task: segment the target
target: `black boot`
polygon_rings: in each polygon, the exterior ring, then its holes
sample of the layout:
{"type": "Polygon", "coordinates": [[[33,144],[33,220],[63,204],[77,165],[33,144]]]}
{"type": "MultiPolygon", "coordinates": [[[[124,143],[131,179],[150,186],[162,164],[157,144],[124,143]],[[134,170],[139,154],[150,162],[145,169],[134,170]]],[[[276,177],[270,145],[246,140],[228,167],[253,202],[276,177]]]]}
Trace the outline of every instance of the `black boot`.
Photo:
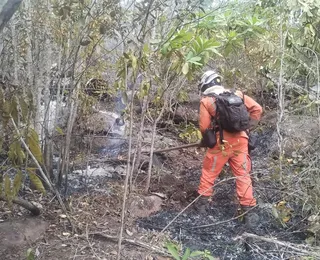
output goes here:
{"type": "Polygon", "coordinates": [[[246,226],[247,230],[252,232],[258,227],[260,219],[259,215],[257,213],[257,206],[241,206],[242,212],[242,213],[246,213],[244,216],[244,222],[246,226]]]}
{"type": "Polygon", "coordinates": [[[208,210],[210,207],[211,201],[212,203],[211,196],[202,196],[195,202],[194,207],[194,208],[198,213],[202,214],[206,214],[208,210]]]}

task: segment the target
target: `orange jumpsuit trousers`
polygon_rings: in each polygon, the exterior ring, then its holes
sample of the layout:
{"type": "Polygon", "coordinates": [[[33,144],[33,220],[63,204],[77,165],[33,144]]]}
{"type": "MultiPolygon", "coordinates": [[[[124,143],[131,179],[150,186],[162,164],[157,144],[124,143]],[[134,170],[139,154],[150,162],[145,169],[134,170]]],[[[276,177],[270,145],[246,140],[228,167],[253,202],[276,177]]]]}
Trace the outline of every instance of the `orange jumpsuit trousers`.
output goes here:
{"type": "MultiPolygon", "coordinates": [[[[223,131],[224,142],[222,146],[220,142],[219,133],[217,135],[217,142],[216,146],[208,150],[203,162],[202,174],[200,180],[200,184],[198,189],[198,193],[204,196],[212,196],[213,192],[213,187],[216,179],[219,175],[226,163],[228,162],[236,179],[236,188],[239,201],[242,206],[256,206],[256,201],[253,195],[252,181],[250,176],[251,166],[251,160],[248,151],[248,135],[244,132],[234,133],[230,133],[223,131]]],[[[211,127],[211,120],[215,113],[216,108],[214,97],[203,97],[200,103],[200,114],[199,121],[200,129],[202,133],[207,129],[211,127]]],[[[263,110],[260,105],[250,97],[246,96],[245,97],[244,101],[252,121],[259,121],[263,110]]],[[[236,92],[237,95],[243,97],[242,92],[236,92]]]]}

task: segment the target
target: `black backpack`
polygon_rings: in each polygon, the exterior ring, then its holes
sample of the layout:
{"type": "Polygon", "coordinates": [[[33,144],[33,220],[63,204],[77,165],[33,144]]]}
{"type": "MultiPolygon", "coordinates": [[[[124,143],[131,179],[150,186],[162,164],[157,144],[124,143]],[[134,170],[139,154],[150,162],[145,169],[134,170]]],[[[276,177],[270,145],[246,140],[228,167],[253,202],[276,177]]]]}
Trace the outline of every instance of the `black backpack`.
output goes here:
{"type": "Polygon", "coordinates": [[[238,96],[233,92],[224,92],[218,95],[213,94],[216,100],[216,114],[214,118],[215,123],[218,123],[219,128],[231,133],[233,133],[247,130],[249,127],[250,117],[246,107],[243,99],[238,96]]]}

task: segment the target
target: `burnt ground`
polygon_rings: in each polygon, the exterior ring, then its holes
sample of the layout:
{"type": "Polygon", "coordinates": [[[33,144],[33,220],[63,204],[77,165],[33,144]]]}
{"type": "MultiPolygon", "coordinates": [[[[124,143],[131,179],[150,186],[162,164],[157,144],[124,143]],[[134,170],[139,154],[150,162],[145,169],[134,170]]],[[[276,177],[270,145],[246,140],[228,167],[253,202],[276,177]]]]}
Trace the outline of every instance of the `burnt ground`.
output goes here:
{"type": "MultiPolygon", "coordinates": [[[[166,199],[160,200],[143,200],[142,190],[145,176],[142,172],[135,180],[136,189],[132,192],[128,201],[128,209],[124,235],[125,239],[121,259],[171,259],[165,256],[164,241],[171,240],[182,245],[184,249],[188,247],[193,250],[209,250],[213,256],[223,259],[288,259],[299,254],[293,250],[268,242],[263,242],[258,239],[245,242],[237,238],[247,231],[238,214],[238,204],[235,198],[235,183],[227,166],[222,173],[216,186],[213,205],[206,215],[200,215],[190,207],[175,220],[164,233],[160,233],[166,225],[176,217],[193,199],[199,180],[204,149],[192,148],[187,150],[169,152],[156,158],[157,164],[152,177],[150,192],[166,199]],[[136,203],[142,197],[142,204],[136,203]],[[203,225],[212,225],[207,227],[199,227],[203,225]],[[142,248],[141,243],[148,245],[142,248]]],[[[115,239],[119,232],[125,163],[117,151],[115,157],[113,153],[116,149],[112,148],[112,159],[105,168],[107,174],[91,177],[71,173],[65,199],[73,229],[53,196],[42,196],[37,192],[25,189],[21,194],[24,198],[42,204],[42,216],[37,218],[29,217],[26,211],[15,206],[11,209],[2,203],[0,209],[0,230],[8,230],[7,223],[27,223],[26,218],[45,222],[47,228],[38,232],[17,245],[6,246],[4,242],[6,238],[4,234],[0,240],[1,259],[25,259],[27,248],[32,248],[37,255],[36,259],[116,259],[117,245],[115,239]]],[[[268,130],[258,133],[259,140],[257,149],[253,152],[253,175],[256,196],[260,206],[257,211],[260,217],[259,226],[250,232],[263,237],[274,237],[280,241],[293,243],[297,245],[303,243],[306,236],[303,217],[298,214],[299,210],[297,205],[286,203],[284,208],[294,212],[286,221],[279,210],[275,217],[274,205],[284,200],[282,191],[276,180],[270,178],[275,168],[271,159],[267,156],[269,144],[268,139],[272,131],[268,130]]],[[[107,150],[90,162],[91,168],[101,163],[96,163],[107,155],[107,150]]],[[[19,229],[24,237],[23,229],[19,229]]],[[[80,162],[77,167],[82,168],[80,162]]],[[[103,160],[105,165],[108,160],[103,160]]]]}
{"type": "MultiPolygon", "coordinates": [[[[205,215],[201,215],[193,209],[189,209],[175,220],[168,229],[172,238],[182,244],[184,248],[188,247],[193,250],[208,250],[215,256],[220,257],[220,259],[288,259],[283,257],[283,251],[271,244],[256,241],[246,244],[242,241],[236,240],[243,232],[251,232],[260,236],[271,236],[280,240],[298,244],[303,243],[306,236],[303,226],[302,217],[298,215],[292,216],[288,222],[282,223],[275,217],[273,212],[275,204],[282,200],[281,191],[276,184],[269,181],[269,174],[273,167],[269,160],[263,159],[264,155],[260,152],[265,151],[262,140],[255,153],[253,157],[253,162],[255,189],[255,195],[258,200],[260,207],[255,210],[260,218],[258,226],[253,230],[246,230],[245,226],[241,218],[237,218],[239,206],[236,199],[235,188],[235,182],[232,178],[232,175],[227,166],[217,181],[213,203],[210,209],[205,215]],[[210,225],[207,227],[200,227],[204,225],[210,225]]],[[[190,160],[189,154],[184,160],[183,165],[190,165],[190,167],[182,171],[177,175],[167,175],[160,179],[159,183],[154,183],[153,191],[166,193],[169,197],[168,201],[164,210],[152,216],[137,221],[139,226],[149,230],[161,231],[185,207],[194,199],[194,191],[197,187],[200,175],[201,163],[197,160],[190,160]]],[[[287,205],[287,207],[293,210],[294,205],[287,205]]],[[[289,257],[291,253],[287,252],[284,256],[289,257]]],[[[183,158],[186,153],[182,153],[179,158],[183,158]]],[[[270,133],[266,131],[266,136],[270,133]]]]}

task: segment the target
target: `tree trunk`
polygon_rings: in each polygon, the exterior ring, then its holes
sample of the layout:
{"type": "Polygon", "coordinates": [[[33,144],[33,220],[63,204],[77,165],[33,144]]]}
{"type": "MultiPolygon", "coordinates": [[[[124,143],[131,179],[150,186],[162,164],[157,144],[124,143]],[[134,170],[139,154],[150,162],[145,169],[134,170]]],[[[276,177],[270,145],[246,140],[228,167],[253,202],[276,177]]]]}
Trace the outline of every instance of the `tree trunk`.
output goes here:
{"type": "Polygon", "coordinates": [[[141,162],[141,156],[142,142],[141,137],[142,139],[144,129],[145,115],[147,110],[148,104],[148,96],[145,96],[143,100],[143,104],[142,109],[140,126],[138,136],[137,142],[137,146],[133,160],[133,165],[130,176],[130,192],[133,188],[133,175],[138,173],[141,162]]]}
{"type": "Polygon", "coordinates": [[[2,0],[0,3],[0,34],[4,28],[19,7],[22,1],[23,0],[2,0]]]}
{"type": "Polygon", "coordinates": [[[44,154],[44,160],[47,171],[50,179],[53,180],[54,177],[53,174],[52,159],[53,161],[53,147],[52,138],[55,127],[55,119],[53,115],[54,113],[50,107],[50,84],[51,80],[50,75],[52,63],[52,52],[50,28],[49,29],[51,9],[49,3],[47,6],[47,22],[48,26],[47,29],[43,32],[45,36],[45,42],[43,60],[45,61],[44,88],[44,93],[43,97],[45,106],[44,109],[45,114],[44,115],[44,119],[43,123],[44,127],[44,150],[43,148],[44,154]]]}
{"type": "MultiPolygon", "coordinates": [[[[40,215],[40,209],[35,206],[31,203],[25,200],[19,198],[15,198],[11,201],[14,203],[30,211],[33,215],[37,216],[40,215]]],[[[4,196],[0,195],[0,200],[4,201],[8,201],[7,200],[4,196]]]]}
{"type": "Polygon", "coordinates": [[[62,161],[58,178],[58,184],[59,188],[62,183],[62,177],[65,173],[67,180],[67,176],[69,167],[69,156],[71,140],[71,135],[73,127],[76,117],[78,105],[78,94],[80,87],[80,83],[78,83],[74,91],[74,96],[71,100],[70,108],[70,112],[68,120],[66,136],[65,143],[62,154],[62,161]]]}
{"type": "Polygon", "coordinates": [[[16,85],[18,85],[19,81],[18,80],[18,71],[19,67],[18,62],[18,51],[17,47],[18,45],[17,41],[18,35],[16,33],[16,26],[13,18],[13,21],[11,27],[12,45],[13,49],[14,63],[14,80],[13,84],[16,85]]]}

